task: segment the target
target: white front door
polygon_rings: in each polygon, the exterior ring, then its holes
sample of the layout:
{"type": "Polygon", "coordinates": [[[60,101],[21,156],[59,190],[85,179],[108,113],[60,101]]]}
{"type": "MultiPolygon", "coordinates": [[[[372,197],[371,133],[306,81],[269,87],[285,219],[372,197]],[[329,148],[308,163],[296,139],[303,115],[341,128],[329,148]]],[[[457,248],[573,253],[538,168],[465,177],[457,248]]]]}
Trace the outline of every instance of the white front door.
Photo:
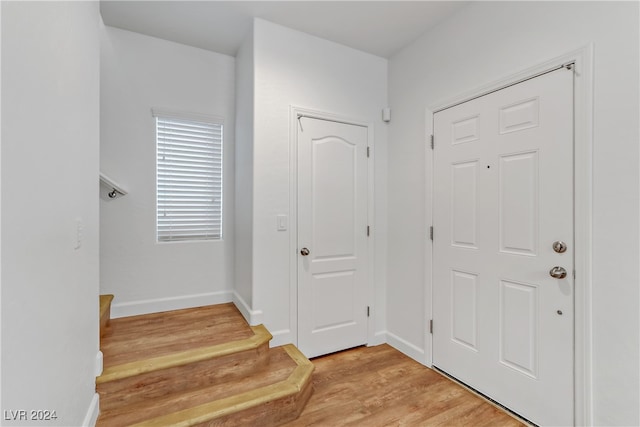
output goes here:
{"type": "Polygon", "coordinates": [[[306,117],[300,117],[298,129],[298,249],[298,347],[308,358],[364,344],[367,340],[367,190],[367,135],[369,130],[365,127],[306,117]]]}
{"type": "Polygon", "coordinates": [[[434,115],[434,176],[433,365],[538,425],[573,425],[574,268],[573,183],[573,71],[563,68],[439,112],[434,115]],[[567,272],[564,278],[551,277],[553,267],[561,267],[567,272]],[[566,251],[554,250],[554,242],[564,242],[566,251]]]}

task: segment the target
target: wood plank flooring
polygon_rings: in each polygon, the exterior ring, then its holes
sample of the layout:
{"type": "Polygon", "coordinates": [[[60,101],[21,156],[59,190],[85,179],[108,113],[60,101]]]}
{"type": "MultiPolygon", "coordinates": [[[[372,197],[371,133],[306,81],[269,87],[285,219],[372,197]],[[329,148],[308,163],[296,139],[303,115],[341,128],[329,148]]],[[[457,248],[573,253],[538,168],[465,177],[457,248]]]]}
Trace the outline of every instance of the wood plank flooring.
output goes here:
{"type": "Polygon", "coordinates": [[[253,332],[233,303],[224,304],[114,319],[110,320],[110,325],[101,343],[105,366],[113,366],[151,357],[155,357],[198,348],[249,338],[253,335],[253,332]]]}
{"type": "MultiPolygon", "coordinates": [[[[447,378],[421,365],[388,345],[361,347],[313,359],[315,370],[312,377],[312,388],[307,386],[300,395],[291,399],[303,402],[312,394],[298,419],[281,424],[292,427],[309,426],[327,427],[344,426],[372,427],[385,426],[523,426],[523,423],[447,378]]],[[[273,357],[265,359],[252,354],[247,360],[224,359],[226,367],[193,364],[187,370],[178,367],[132,379],[131,395],[116,396],[112,403],[106,395],[101,403],[103,413],[97,423],[101,426],[131,425],[154,416],[159,410],[178,411],[208,402],[215,406],[253,386],[257,392],[286,377],[295,363],[286,357],[282,348],[272,348],[269,352],[273,357]],[[242,371],[246,363],[259,371],[268,365],[271,372],[251,373],[242,371]],[[138,386],[144,383],[151,387],[144,392],[138,386]],[[184,373],[197,372],[197,378],[184,373]],[[229,369],[239,375],[228,376],[229,369]],[[172,394],[176,388],[185,390],[172,394]],[[237,383],[228,382],[233,377],[237,383]]],[[[141,358],[162,355],[249,338],[255,334],[233,304],[220,305],[111,320],[101,345],[105,360],[105,368],[132,362],[141,358]]],[[[296,415],[283,410],[285,401],[272,401],[265,395],[263,399],[271,412],[244,412],[201,423],[208,426],[225,425],[278,425],[296,415]]],[[[168,418],[157,418],[155,426],[180,424],[168,418]]]]}
{"type": "Polygon", "coordinates": [[[316,368],[313,377],[314,392],[297,420],[283,425],[289,426],[365,426],[369,427],[388,426],[524,426],[521,422],[442,375],[421,365],[388,345],[362,347],[318,358],[311,359],[316,368]]]}

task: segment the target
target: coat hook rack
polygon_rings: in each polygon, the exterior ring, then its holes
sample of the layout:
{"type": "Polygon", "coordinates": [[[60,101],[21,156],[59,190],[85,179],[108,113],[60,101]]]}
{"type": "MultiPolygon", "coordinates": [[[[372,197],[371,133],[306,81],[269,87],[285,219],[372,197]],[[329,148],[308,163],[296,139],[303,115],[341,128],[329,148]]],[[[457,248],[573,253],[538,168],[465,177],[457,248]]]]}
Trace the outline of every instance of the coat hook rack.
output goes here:
{"type": "Polygon", "coordinates": [[[106,187],[108,192],[106,193],[108,198],[113,199],[124,196],[129,193],[125,189],[108,176],[101,172],[100,175],[100,180],[101,186],[106,187]]]}

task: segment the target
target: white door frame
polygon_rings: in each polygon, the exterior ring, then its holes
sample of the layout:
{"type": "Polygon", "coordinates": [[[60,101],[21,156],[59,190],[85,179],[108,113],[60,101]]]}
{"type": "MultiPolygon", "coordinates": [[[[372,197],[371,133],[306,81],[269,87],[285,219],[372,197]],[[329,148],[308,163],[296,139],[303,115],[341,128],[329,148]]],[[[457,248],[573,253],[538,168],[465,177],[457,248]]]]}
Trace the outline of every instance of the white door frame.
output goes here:
{"type": "MultiPolygon", "coordinates": [[[[593,44],[584,47],[521,71],[428,107],[425,114],[426,122],[425,137],[428,142],[433,132],[433,117],[435,112],[533,77],[552,68],[574,62],[574,217],[575,239],[574,322],[574,425],[593,425],[592,386],[592,246],[592,173],[593,121],[593,44]]],[[[425,326],[432,320],[433,261],[433,244],[426,244],[425,259],[425,292],[425,326]]],[[[429,165],[431,173],[426,174],[425,192],[426,211],[425,226],[433,225],[433,151],[428,148],[425,152],[425,165],[429,165]]],[[[425,365],[432,366],[433,349],[432,336],[427,326],[425,333],[425,365]]],[[[429,239],[429,233],[425,232],[427,243],[431,243],[429,239]]]]}
{"type": "Polygon", "coordinates": [[[290,299],[289,303],[290,311],[290,329],[294,344],[298,346],[298,237],[297,228],[298,216],[297,207],[298,199],[297,195],[298,187],[298,157],[297,140],[299,123],[297,118],[300,116],[343,123],[367,128],[367,144],[369,148],[368,169],[367,219],[371,229],[371,233],[367,241],[367,255],[368,259],[367,270],[367,294],[366,299],[372,313],[367,319],[367,343],[373,343],[375,336],[375,315],[376,311],[375,302],[374,271],[375,238],[376,232],[374,210],[374,164],[375,160],[374,137],[374,125],[370,122],[333,113],[324,112],[307,108],[291,105],[289,125],[290,130],[289,145],[290,160],[289,197],[290,204],[289,208],[290,266],[290,299]]]}

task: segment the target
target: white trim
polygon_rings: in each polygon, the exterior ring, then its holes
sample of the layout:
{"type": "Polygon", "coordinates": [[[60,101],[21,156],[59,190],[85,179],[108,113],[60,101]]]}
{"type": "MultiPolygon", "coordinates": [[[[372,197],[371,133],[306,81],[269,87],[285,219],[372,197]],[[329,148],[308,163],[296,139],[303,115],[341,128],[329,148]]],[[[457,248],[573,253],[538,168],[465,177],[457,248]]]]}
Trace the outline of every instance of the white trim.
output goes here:
{"type": "Polygon", "coordinates": [[[379,331],[375,333],[373,339],[369,340],[367,344],[368,347],[376,346],[387,343],[387,331],[385,330],[383,331],[379,331]]]}
{"type": "Polygon", "coordinates": [[[95,364],[95,376],[97,377],[101,375],[103,371],[103,353],[99,350],[96,355],[95,364]]]}
{"type": "MultiPolygon", "coordinates": [[[[429,107],[426,112],[426,128],[429,133],[432,128],[433,111],[437,111],[534,75],[558,65],[575,62],[574,83],[574,204],[575,251],[574,312],[574,425],[593,425],[592,332],[592,220],[593,211],[592,190],[593,172],[592,168],[593,134],[593,80],[594,54],[593,43],[581,48],[467,92],[429,107]]],[[[425,292],[432,292],[432,279],[425,275],[425,292]]],[[[433,167],[428,178],[427,187],[433,183],[433,167]]],[[[432,194],[427,203],[432,206],[432,194]]]]}
{"type": "Polygon", "coordinates": [[[98,417],[100,413],[99,406],[99,394],[95,393],[92,398],[91,402],[88,408],[84,419],[82,425],[85,427],[95,427],[98,417]]]}
{"type": "Polygon", "coordinates": [[[433,336],[430,331],[428,326],[433,317],[432,291],[433,273],[433,242],[430,237],[429,229],[433,224],[433,172],[434,168],[433,158],[434,156],[430,140],[433,133],[433,110],[427,109],[425,117],[425,167],[432,173],[425,173],[425,229],[423,233],[425,245],[424,272],[425,275],[424,280],[425,287],[424,298],[424,312],[425,316],[424,321],[425,328],[424,349],[424,361],[425,365],[431,367],[432,363],[433,336]]]}
{"type": "Polygon", "coordinates": [[[269,344],[270,348],[277,347],[287,344],[292,344],[295,337],[292,333],[290,328],[281,330],[270,332],[273,337],[269,344]]]}
{"type": "Polygon", "coordinates": [[[298,174],[297,159],[298,152],[297,149],[297,131],[298,121],[297,116],[303,109],[293,106],[289,106],[289,151],[290,155],[289,164],[289,170],[290,172],[289,181],[289,270],[290,299],[289,301],[289,324],[292,337],[292,343],[297,346],[298,344],[298,307],[297,248],[298,243],[297,228],[297,178],[298,174]]]}
{"type": "Polygon", "coordinates": [[[234,290],[232,297],[232,301],[241,313],[249,325],[254,326],[259,325],[263,323],[263,312],[260,310],[252,310],[243,298],[234,290]]]}
{"type": "Polygon", "coordinates": [[[368,137],[367,146],[369,151],[367,176],[368,192],[367,208],[368,214],[368,224],[371,228],[368,238],[368,284],[369,290],[368,301],[368,305],[370,309],[370,315],[368,318],[367,342],[373,342],[375,338],[376,317],[378,312],[378,308],[383,309],[376,306],[375,256],[375,248],[377,229],[375,215],[375,167],[376,154],[374,132],[374,123],[367,123],[367,133],[368,137]]]}
{"type": "Polygon", "coordinates": [[[575,282],[574,365],[575,380],[574,402],[575,420],[575,425],[593,425],[593,400],[592,359],[593,355],[592,340],[592,273],[593,241],[592,237],[593,211],[593,134],[594,48],[592,43],[574,54],[576,61],[576,72],[574,82],[574,193],[575,260],[576,275],[575,282]]]}
{"type": "Polygon", "coordinates": [[[220,291],[216,292],[187,295],[172,297],[135,301],[113,304],[111,310],[111,318],[117,318],[138,315],[190,308],[211,305],[233,302],[233,298],[232,291],[220,291]]]}
{"type": "Polygon", "coordinates": [[[387,331],[386,334],[388,344],[398,350],[404,354],[420,363],[424,364],[425,357],[425,353],[423,349],[403,339],[392,333],[387,331]]]}
{"type": "Polygon", "coordinates": [[[289,142],[290,196],[290,218],[289,222],[290,240],[290,323],[292,342],[297,345],[298,340],[297,315],[298,300],[297,283],[297,267],[298,263],[297,254],[297,179],[298,175],[297,160],[297,136],[298,116],[302,115],[312,118],[334,121],[347,124],[366,127],[368,138],[367,144],[371,150],[368,162],[368,193],[367,210],[368,224],[373,228],[368,240],[368,273],[367,283],[368,289],[367,302],[373,314],[367,321],[367,342],[376,342],[375,323],[376,310],[375,301],[374,264],[376,227],[374,212],[375,189],[374,184],[375,143],[374,132],[374,124],[368,121],[302,107],[290,105],[290,120],[289,124],[290,132],[289,142]]]}
{"type": "Polygon", "coordinates": [[[203,122],[224,125],[224,118],[220,116],[199,113],[173,110],[161,108],[151,108],[151,113],[154,118],[159,117],[172,118],[176,119],[191,120],[198,122],[203,122]]]}

